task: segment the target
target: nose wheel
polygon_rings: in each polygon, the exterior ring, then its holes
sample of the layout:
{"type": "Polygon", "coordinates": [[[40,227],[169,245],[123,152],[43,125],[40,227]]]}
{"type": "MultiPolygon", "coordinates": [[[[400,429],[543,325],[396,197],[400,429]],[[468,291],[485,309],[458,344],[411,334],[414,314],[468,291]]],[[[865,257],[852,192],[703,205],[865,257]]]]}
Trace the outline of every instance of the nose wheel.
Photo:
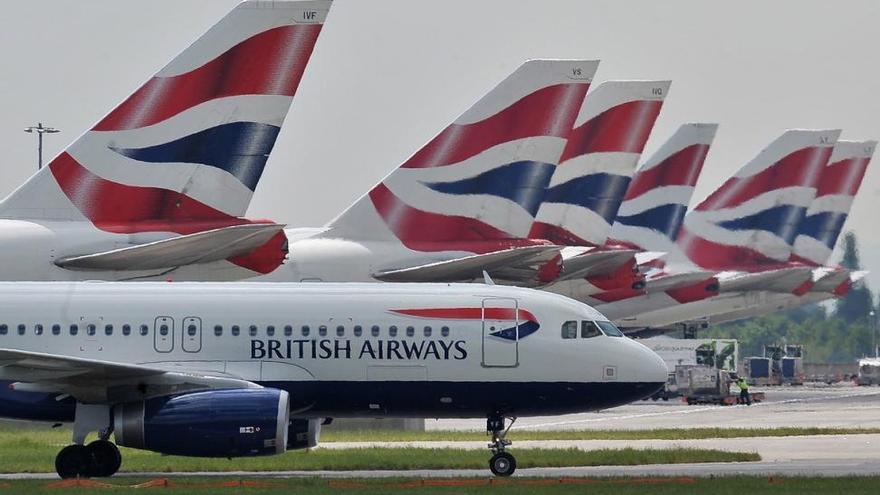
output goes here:
{"type": "Polygon", "coordinates": [[[488,416],[487,423],[487,432],[492,435],[492,440],[487,447],[494,453],[489,461],[489,467],[491,472],[495,475],[501,477],[511,476],[515,471],[517,466],[515,457],[505,449],[512,444],[512,441],[505,439],[516,418],[512,418],[510,423],[505,429],[505,416],[497,415],[488,416]]]}
{"type": "Polygon", "coordinates": [[[105,440],[97,440],[85,445],[70,445],[62,449],[56,457],[55,464],[57,474],[64,479],[72,478],[109,477],[116,473],[121,465],[121,456],[119,450],[112,442],[105,440]]]}

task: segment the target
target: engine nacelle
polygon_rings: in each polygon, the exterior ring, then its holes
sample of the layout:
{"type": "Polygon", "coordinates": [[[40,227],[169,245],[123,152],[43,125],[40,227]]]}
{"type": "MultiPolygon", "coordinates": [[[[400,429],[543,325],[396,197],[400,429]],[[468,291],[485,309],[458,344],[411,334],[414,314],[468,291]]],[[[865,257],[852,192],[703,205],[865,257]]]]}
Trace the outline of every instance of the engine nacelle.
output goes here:
{"type": "Polygon", "coordinates": [[[289,394],[285,391],[269,388],[204,391],[123,404],[114,407],[114,432],[117,445],[174,455],[208,457],[236,457],[280,454],[286,451],[288,439],[289,413],[289,394]]]}
{"type": "Polygon", "coordinates": [[[286,446],[288,450],[296,450],[300,449],[313,448],[318,445],[321,428],[321,419],[292,419],[290,422],[286,446]]]}

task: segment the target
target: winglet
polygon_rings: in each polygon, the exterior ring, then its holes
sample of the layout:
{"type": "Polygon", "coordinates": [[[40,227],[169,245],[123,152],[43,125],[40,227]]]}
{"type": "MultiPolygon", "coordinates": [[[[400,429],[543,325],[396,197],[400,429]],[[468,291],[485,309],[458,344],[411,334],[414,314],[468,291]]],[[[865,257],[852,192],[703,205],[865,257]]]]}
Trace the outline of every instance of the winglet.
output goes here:
{"type": "Polygon", "coordinates": [[[484,281],[485,284],[490,286],[494,286],[496,284],[495,283],[490,276],[486,270],[483,270],[482,273],[483,273],[484,281]]]}

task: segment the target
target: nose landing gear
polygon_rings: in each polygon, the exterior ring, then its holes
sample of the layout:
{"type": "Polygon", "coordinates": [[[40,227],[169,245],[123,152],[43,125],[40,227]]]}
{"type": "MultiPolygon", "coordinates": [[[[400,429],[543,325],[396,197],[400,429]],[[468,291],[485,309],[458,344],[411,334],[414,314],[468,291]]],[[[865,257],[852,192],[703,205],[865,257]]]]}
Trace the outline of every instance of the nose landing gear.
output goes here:
{"type": "Polygon", "coordinates": [[[489,467],[492,473],[503,478],[512,475],[516,469],[516,460],[514,456],[506,451],[506,448],[512,444],[512,441],[505,439],[516,418],[512,418],[510,423],[505,429],[505,419],[503,415],[498,414],[487,417],[487,431],[491,434],[492,440],[487,447],[494,453],[489,461],[489,467]]]}

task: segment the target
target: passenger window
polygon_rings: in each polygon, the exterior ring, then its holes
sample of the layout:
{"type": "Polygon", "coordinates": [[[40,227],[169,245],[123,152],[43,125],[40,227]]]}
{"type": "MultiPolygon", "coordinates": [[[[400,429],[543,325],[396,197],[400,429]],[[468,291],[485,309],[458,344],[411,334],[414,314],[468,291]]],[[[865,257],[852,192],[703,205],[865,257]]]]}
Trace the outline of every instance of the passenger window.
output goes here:
{"type": "Polygon", "coordinates": [[[450,333],[450,329],[448,326],[445,326],[441,327],[441,336],[444,337],[448,337],[450,333]]]}
{"type": "Polygon", "coordinates": [[[273,325],[269,325],[268,327],[267,325],[266,332],[267,336],[271,336],[270,337],[275,335],[275,328],[273,325]]]}
{"type": "Polygon", "coordinates": [[[563,339],[572,339],[577,338],[578,323],[575,321],[566,321],[562,326],[561,330],[561,334],[563,339]]]}
{"type": "Polygon", "coordinates": [[[8,332],[8,326],[5,324],[0,324],[0,335],[6,335],[8,332]]]}
{"type": "MultiPolygon", "coordinates": [[[[124,324],[122,327],[122,334],[125,336],[129,336],[131,333],[131,325],[127,324],[124,324]]],[[[54,332],[54,327],[53,330],[54,332]]]]}
{"type": "Polygon", "coordinates": [[[231,328],[231,335],[234,336],[239,336],[240,332],[240,327],[237,325],[233,325],[231,328]]]}
{"type": "Polygon", "coordinates": [[[41,324],[36,324],[34,328],[36,336],[37,335],[42,335],[43,333],[43,325],[41,324]]]}
{"type": "Polygon", "coordinates": [[[340,337],[344,336],[344,326],[340,325],[336,327],[336,334],[339,338],[340,337]]]}
{"type": "Polygon", "coordinates": [[[78,333],[78,325],[74,324],[71,324],[69,328],[70,335],[77,335],[78,333]]]}
{"type": "Polygon", "coordinates": [[[612,337],[623,337],[624,335],[614,324],[609,321],[597,321],[596,323],[602,330],[605,335],[612,337]]]}
{"type": "Polygon", "coordinates": [[[318,330],[319,334],[319,336],[324,337],[327,335],[327,326],[325,325],[321,325],[318,330]]]}
{"type": "Polygon", "coordinates": [[[430,326],[426,326],[425,328],[424,326],[424,336],[426,337],[430,337],[432,334],[432,329],[430,326]]]}
{"type": "Polygon", "coordinates": [[[18,334],[20,335],[24,335],[26,331],[26,326],[23,324],[19,324],[17,328],[18,330],[18,334]]]}
{"type": "Polygon", "coordinates": [[[214,332],[215,336],[222,336],[223,331],[223,327],[220,325],[215,325],[214,328],[214,332]]]}
{"type": "Polygon", "coordinates": [[[590,338],[602,335],[601,331],[593,321],[581,321],[581,338],[590,338]]]}
{"type": "MultiPolygon", "coordinates": [[[[87,327],[87,334],[93,337],[96,333],[96,325],[92,324],[88,324],[87,327]]],[[[167,326],[166,329],[167,331],[167,326]]]]}
{"type": "Polygon", "coordinates": [[[256,336],[257,334],[257,326],[255,325],[250,325],[249,328],[249,335],[252,336],[256,336]]]}
{"type": "Polygon", "coordinates": [[[360,325],[356,325],[355,327],[354,325],[353,332],[354,336],[358,337],[362,336],[362,328],[360,325]]]}
{"type": "Polygon", "coordinates": [[[196,335],[197,331],[197,327],[194,325],[188,325],[187,330],[187,332],[190,337],[194,337],[196,335]]]}
{"type": "Polygon", "coordinates": [[[307,325],[303,325],[301,329],[302,336],[305,337],[309,336],[310,334],[310,327],[307,325]]]}
{"type": "Polygon", "coordinates": [[[53,324],[51,330],[53,335],[60,335],[61,330],[61,326],[58,324],[53,324]]]}
{"type": "Polygon", "coordinates": [[[288,336],[292,336],[293,330],[292,326],[290,325],[285,325],[284,328],[284,335],[290,337],[288,336]]]}
{"type": "Polygon", "coordinates": [[[109,325],[105,325],[105,334],[109,336],[112,335],[113,331],[113,325],[107,324],[109,325]]]}
{"type": "Polygon", "coordinates": [[[160,326],[159,331],[160,335],[163,336],[167,336],[169,332],[169,326],[164,324],[160,326]]]}
{"type": "Polygon", "coordinates": [[[392,337],[397,337],[398,332],[398,328],[397,327],[392,325],[392,326],[389,327],[389,336],[392,337]]]}
{"type": "Polygon", "coordinates": [[[415,332],[414,327],[412,326],[407,326],[406,331],[407,338],[408,337],[413,337],[415,332]]]}
{"type": "Polygon", "coordinates": [[[148,325],[144,324],[142,324],[139,329],[140,333],[141,336],[145,336],[148,335],[149,331],[149,329],[148,325]]]}
{"type": "MultiPolygon", "coordinates": [[[[374,337],[378,337],[380,333],[380,327],[376,325],[375,325],[371,327],[371,335],[374,337]]],[[[395,330],[396,333],[396,328],[392,326],[390,328],[395,330]]]]}

